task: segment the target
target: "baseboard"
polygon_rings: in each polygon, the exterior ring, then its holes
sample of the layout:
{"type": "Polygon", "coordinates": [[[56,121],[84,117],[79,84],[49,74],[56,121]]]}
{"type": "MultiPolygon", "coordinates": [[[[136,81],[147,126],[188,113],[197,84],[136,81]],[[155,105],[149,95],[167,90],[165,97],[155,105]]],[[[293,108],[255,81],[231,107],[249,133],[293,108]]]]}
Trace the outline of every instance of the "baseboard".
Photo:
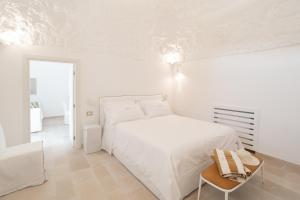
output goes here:
{"type": "Polygon", "coordinates": [[[43,119],[49,119],[60,118],[64,118],[64,115],[59,115],[55,116],[51,116],[43,117],[43,119]]]}

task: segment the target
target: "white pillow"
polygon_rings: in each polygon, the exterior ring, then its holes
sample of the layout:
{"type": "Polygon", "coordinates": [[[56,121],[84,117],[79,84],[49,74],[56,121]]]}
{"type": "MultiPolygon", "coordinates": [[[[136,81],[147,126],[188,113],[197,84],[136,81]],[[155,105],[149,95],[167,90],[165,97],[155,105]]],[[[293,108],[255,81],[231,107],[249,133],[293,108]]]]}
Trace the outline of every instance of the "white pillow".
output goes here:
{"type": "Polygon", "coordinates": [[[4,132],[0,124],[0,152],[4,151],[5,147],[6,149],[6,144],[5,139],[4,132]]]}
{"type": "Polygon", "coordinates": [[[104,107],[105,123],[106,125],[110,125],[126,121],[130,121],[144,118],[144,114],[141,108],[138,104],[117,104],[119,105],[111,106],[112,105],[106,106],[104,107]]]}
{"type": "Polygon", "coordinates": [[[104,118],[106,118],[104,110],[106,109],[107,110],[114,107],[118,107],[124,105],[135,105],[135,101],[133,100],[121,99],[123,100],[119,100],[103,102],[100,106],[100,123],[101,125],[105,125],[106,119],[104,118]]]}
{"type": "Polygon", "coordinates": [[[167,101],[153,100],[149,100],[145,101],[141,101],[140,103],[141,105],[143,110],[148,117],[152,117],[161,116],[169,115],[173,113],[167,101]]]}

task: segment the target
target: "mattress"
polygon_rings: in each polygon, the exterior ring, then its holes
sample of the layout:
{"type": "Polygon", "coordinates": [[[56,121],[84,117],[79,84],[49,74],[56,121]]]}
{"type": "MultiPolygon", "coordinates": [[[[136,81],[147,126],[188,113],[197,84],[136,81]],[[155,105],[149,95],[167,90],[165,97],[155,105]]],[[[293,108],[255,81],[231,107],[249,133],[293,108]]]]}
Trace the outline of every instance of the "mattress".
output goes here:
{"type": "Polygon", "coordinates": [[[197,188],[199,179],[200,172],[206,168],[212,162],[210,158],[211,153],[214,148],[236,150],[242,146],[234,130],[229,127],[217,124],[174,115],[167,116],[124,122],[115,125],[112,144],[112,153],[145,185],[161,200],[180,200],[197,188]]]}

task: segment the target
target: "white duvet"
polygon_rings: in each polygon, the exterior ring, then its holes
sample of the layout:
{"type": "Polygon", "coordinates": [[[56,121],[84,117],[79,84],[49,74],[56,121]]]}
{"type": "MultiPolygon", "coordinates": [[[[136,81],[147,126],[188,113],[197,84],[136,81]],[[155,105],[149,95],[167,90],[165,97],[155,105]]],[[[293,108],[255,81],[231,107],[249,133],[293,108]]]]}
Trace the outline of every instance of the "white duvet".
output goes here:
{"type": "Polygon", "coordinates": [[[175,115],[154,118],[120,123],[115,125],[112,140],[112,153],[161,200],[177,200],[182,199],[191,192],[197,188],[199,177],[199,173],[212,162],[210,158],[211,152],[214,148],[224,148],[234,150],[241,147],[238,137],[233,129],[222,125],[202,121],[175,115]]]}

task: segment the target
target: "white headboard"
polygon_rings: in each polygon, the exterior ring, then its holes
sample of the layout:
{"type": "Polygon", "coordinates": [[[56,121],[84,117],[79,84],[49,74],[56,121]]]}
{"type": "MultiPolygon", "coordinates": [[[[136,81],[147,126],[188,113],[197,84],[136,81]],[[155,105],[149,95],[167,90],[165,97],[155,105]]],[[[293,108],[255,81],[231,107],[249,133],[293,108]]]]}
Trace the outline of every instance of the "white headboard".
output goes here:
{"type": "Polygon", "coordinates": [[[154,99],[161,100],[165,100],[166,98],[166,96],[162,94],[154,94],[150,95],[129,95],[111,96],[106,96],[100,97],[99,106],[99,116],[100,124],[103,125],[104,119],[103,111],[103,107],[102,104],[108,102],[114,102],[127,101],[131,101],[136,102],[144,100],[156,100],[154,99]]]}

